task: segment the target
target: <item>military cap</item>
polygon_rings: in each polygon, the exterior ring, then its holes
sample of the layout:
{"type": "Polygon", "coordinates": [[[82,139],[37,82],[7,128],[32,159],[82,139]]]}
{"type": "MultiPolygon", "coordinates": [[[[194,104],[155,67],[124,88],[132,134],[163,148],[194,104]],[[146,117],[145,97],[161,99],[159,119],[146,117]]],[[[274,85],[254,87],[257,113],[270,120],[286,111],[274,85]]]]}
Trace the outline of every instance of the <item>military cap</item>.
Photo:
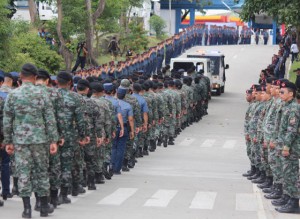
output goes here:
{"type": "Polygon", "coordinates": [[[169,80],[168,83],[169,86],[174,86],[175,84],[173,80],[169,80]]]}
{"type": "Polygon", "coordinates": [[[105,83],[104,85],[103,83],[104,90],[108,91],[112,91],[114,88],[113,84],[111,83],[105,83]]]}
{"type": "Polygon", "coordinates": [[[285,82],[281,82],[280,87],[281,88],[286,88],[294,90],[297,90],[297,88],[295,84],[289,81],[283,81],[285,82]]]}
{"type": "Polygon", "coordinates": [[[90,83],[90,85],[91,89],[95,92],[103,92],[104,90],[104,89],[102,84],[98,82],[94,82],[90,83]]]}
{"type": "Polygon", "coordinates": [[[164,86],[164,84],[160,82],[157,83],[159,89],[162,89],[164,86]]]}
{"type": "Polygon", "coordinates": [[[260,87],[262,85],[254,84],[251,86],[251,90],[252,88],[253,90],[257,88],[258,87],[260,87]]]}
{"type": "Polygon", "coordinates": [[[14,78],[11,73],[4,73],[4,78],[11,78],[13,81],[14,78]]]}
{"type": "Polygon", "coordinates": [[[88,80],[82,79],[80,79],[77,84],[77,86],[85,87],[86,88],[90,88],[90,84],[88,80]]]}
{"type": "Polygon", "coordinates": [[[186,71],[183,69],[179,69],[177,72],[182,74],[183,73],[186,71]]]}
{"type": "Polygon", "coordinates": [[[179,80],[175,80],[175,82],[174,83],[176,87],[181,87],[182,85],[181,81],[179,80]]]}
{"type": "Polygon", "coordinates": [[[129,89],[130,87],[130,81],[127,79],[122,79],[120,85],[122,88],[129,89]]]}
{"type": "Polygon", "coordinates": [[[150,86],[148,82],[147,81],[143,83],[142,86],[144,90],[148,91],[150,88],[150,86]]]}
{"type": "Polygon", "coordinates": [[[117,89],[117,94],[124,95],[126,95],[127,91],[127,89],[120,87],[117,89]]]}
{"type": "Polygon", "coordinates": [[[142,70],[138,70],[137,73],[142,74],[144,74],[144,71],[142,70]]]}
{"type": "Polygon", "coordinates": [[[37,75],[38,73],[38,69],[34,65],[30,63],[27,63],[23,65],[21,71],[23,74],[28,75],[37,75]]]}
{"type": "Polygon", "coordinates": [[[51,80],[50,75],[51,74],[47,73],[49,72],[43,69],[39,69],[38,72],[38,77],[51,80]]]}
{"type": "Polygon", "coordinates": [[[62,80],[66,82],[72,81],[72,75],[69,73],[65,71],[60,71],[57,76],[58,81],[59,80],[62,80]]]}

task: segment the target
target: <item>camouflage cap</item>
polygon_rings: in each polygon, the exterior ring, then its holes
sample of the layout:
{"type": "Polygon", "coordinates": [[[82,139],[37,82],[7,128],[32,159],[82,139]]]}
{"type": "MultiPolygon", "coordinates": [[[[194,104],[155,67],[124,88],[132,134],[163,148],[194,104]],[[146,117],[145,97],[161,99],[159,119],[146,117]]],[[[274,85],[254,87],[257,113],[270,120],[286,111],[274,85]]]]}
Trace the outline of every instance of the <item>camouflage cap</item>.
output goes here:
{"type": "Polygon", "coordinates": [[[129,89],[131,84],[130,85],[130,81],[127,79],[122,79],[120,85],[123,89],[124,88],[129,89]]]}

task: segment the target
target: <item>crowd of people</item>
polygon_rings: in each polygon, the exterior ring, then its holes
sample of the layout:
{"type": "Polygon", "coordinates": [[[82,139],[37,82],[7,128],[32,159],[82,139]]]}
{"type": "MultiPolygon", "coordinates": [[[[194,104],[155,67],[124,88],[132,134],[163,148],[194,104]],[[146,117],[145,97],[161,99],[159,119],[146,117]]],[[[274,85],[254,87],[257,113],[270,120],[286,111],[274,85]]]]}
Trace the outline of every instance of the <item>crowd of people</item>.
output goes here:
{"type": "MultiPolygon", "coordinates": [[[[86,59],[88,51],[84,46],[77,48],[78,55],[76,63],[72,71],[76,75],[81,77],[92,76],[100,76],[104,79],[108,77],[111,78],[119,78],[132,75],[134,71],[142,70],[149,75],[161,73],[163,65],[167,66],[171,64],[171,59],[177,57],[189,49],[195,46],[220,45],[251,44],[251,38],[253,34],[252,30],[244,25],[240,32],[236,27],[232,27],[212,25],[210,26],[204,24],[200,25],[195,25],[187,28],[153,47],[141,54],[134,54],[132,50],[125,61],[116,62],[116,58],[118,55],[120,49],[116,37],[114,37],[109,44],[108,49],[109,52],[112,56],[112,61],[97,67],[86,69],[85,68],[86,59]],[[81,69],[76,71],[80,64],[81,69]]],[[[267,32],[265,29],[263,32],[265,42],[267,42],[269,37],[267,32]]]]}
{"type": "MultiPolygon", "coordinates": [[[[290,36],[287,32],[279,46],[279,53],[273,57],[271,65],[266,69],[262,71],[258,84],[253,85],[250,89],[246,91],[246,99],[249,103],[245,118],[244,129],[248,157],[250,161],[251,169],[243,175],[245,177],[260,188],[265,193],[264,197],[267,199],[272,199],[272,205],[276,207],[276,211],[283,213],[299,213],[299,207],[300,190],[299,171],[300,145],[300,95],[296,85],[284,77],[285,73],[285,62],[290,53],[290,36]]],[[[300,73],[300,69],[295,70],[300,73]]]]}
{"type": "Polygon", "coordinates": [[[201,120],[203,116],[207,115],[208,102],[210,97],[210,80],[194,68],[188,70],[188,76],[184,76],[182,70],[174,71],[171,76],[161,74],[151,76],[138,70],[131,76],[120,79],[89,76],[84,79],[64,71],[59,72],[53,80],[46,70],[38,70],[33,64],[25,64],[21,69],[19,77],[10,73],[6,73],[1,77],[0,100],[1,118],[3,122],[1,129],[2,185],[2,195],[5,201],[15,195],[21,197],[24,205],[23,218],[31,218],[31,208],[30,197],[33,192],[36,198],[34,210],[40,211],[40,215],[44,217],[53,212],[57,205],[71,203],[67,195],[77,196],[85,192],[85,187],[89,190],[96,190],[95,184],[103,184],[112,178],[116,174],[129,171],[134,168],[138,158],[149,155],[149,151],[154,152],[158,146],[174,145],[175,138],[187,127],[201,120]],[[10,176],[13,176],[13,188],[10,192],[10,176]]]}

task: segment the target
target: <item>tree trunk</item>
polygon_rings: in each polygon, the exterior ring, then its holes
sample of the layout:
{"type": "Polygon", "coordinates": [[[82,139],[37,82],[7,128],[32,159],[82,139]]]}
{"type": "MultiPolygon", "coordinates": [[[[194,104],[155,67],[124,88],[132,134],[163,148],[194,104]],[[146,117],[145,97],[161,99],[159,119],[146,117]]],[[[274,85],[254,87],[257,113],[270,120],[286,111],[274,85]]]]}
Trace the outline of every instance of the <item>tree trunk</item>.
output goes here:
{"type": "Polygon", "coordinates": [[[62,34],[62,21],[63,17],[62,8],[62,0],[57,0],[58,19],[57,22],[57,31],[58,37],[60,41],[60,47],[59,51],[60,53],[63,57],[65,62],[66,68],[66,70],[70,71],[72,66],[72,63],[73,55],[68,49],[66,46],[66,43],[64,38],[62,34]]]}
{"type": "Polygon", "coordinates": [[[130,6],[128,13],[127,18],[125,18],[126,21],[125,26],[125,30],[126,36],[129,32],[129,27],[130,17],[132,9],[132,6],[130,6]]]}
{"type": "Polygon", "coordinates": [[[37,18],[37,8],[34,0],[29,0],[28,3],[29,10],[31,22],[32,24],[35,23],[35,22],[37,18]]]}

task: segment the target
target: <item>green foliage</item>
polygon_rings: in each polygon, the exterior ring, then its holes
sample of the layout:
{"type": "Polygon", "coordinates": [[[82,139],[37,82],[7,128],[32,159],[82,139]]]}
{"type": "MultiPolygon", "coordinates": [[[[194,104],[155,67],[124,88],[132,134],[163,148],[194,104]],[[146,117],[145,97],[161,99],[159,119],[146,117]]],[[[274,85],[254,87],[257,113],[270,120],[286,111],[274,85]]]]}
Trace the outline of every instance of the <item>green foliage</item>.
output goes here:
{"type": "Polygon", "coordinates": [[[151,17],[149,21],[151,29],[155,31],[157,37],[159,38],[163,36],[164,34],[164,30],[166,27],[166,22],[160,17],[156,15],[155,15],[151,16],[151,17]]]}
{"type": "Polygon", "coordinates": [[[10,50],[9,57],[7,57],[2,61],[0,61],[0,68],[2,68],[6,71],[18,71],[22,65],[28,62],[35,64],[38,68],[42,68],[49,71],[50,73],[54,74],[61,69],[63,61],[62,57],[54,51],[50,49],[50,45],[46,44],[45,40],[41,38],[35,33],[28,32],[24,32],[19,34],[12,37],[10,43],[10,50]]]}
{"type": "Polygon", "coordinates": [[[299,68],[300,68],[300,62],[294,61],[294,62],[291,67],[289,74],[289,79],[291,82],[295,82],[296,80],[296,76],[297,76],[295,72],[293,71],[295,70],[299,68]]]}
{"type": "Polygon", "coordinates": [[[8,46],[10,35],[11,28],[10,25],[10,20],[7,16],[9,13],[10,12],[6,7],[8,3],[8,1],[6,0],[0,0],[0,61],[4,59],[6,55],[6,51],[8,50],[8,46]]]}
{"type": "Polygon", "coordinates": [[[144,30],[143,25],[142,23],[138,23],[134,21],[132,21],[129,25],[130,32],[127,37],[121,39],[121,43],[136,52],[140,52],[146,49],[148,45],[149,41],[147,37],[147,31],[144,30]]]}
{"type": "Polygon", "coordinates": [[[298,0],[245,0],[245,1],[244,5],[242,9],[241,18],[245,21],[247,21],[254,17],[255,14],[258,14],[265,13],[277,19],[280,24],[283,23],[290,25],[299,26],[300,22],[300,13],[299,9],[300,7],[300,1],[298,0]]]}

